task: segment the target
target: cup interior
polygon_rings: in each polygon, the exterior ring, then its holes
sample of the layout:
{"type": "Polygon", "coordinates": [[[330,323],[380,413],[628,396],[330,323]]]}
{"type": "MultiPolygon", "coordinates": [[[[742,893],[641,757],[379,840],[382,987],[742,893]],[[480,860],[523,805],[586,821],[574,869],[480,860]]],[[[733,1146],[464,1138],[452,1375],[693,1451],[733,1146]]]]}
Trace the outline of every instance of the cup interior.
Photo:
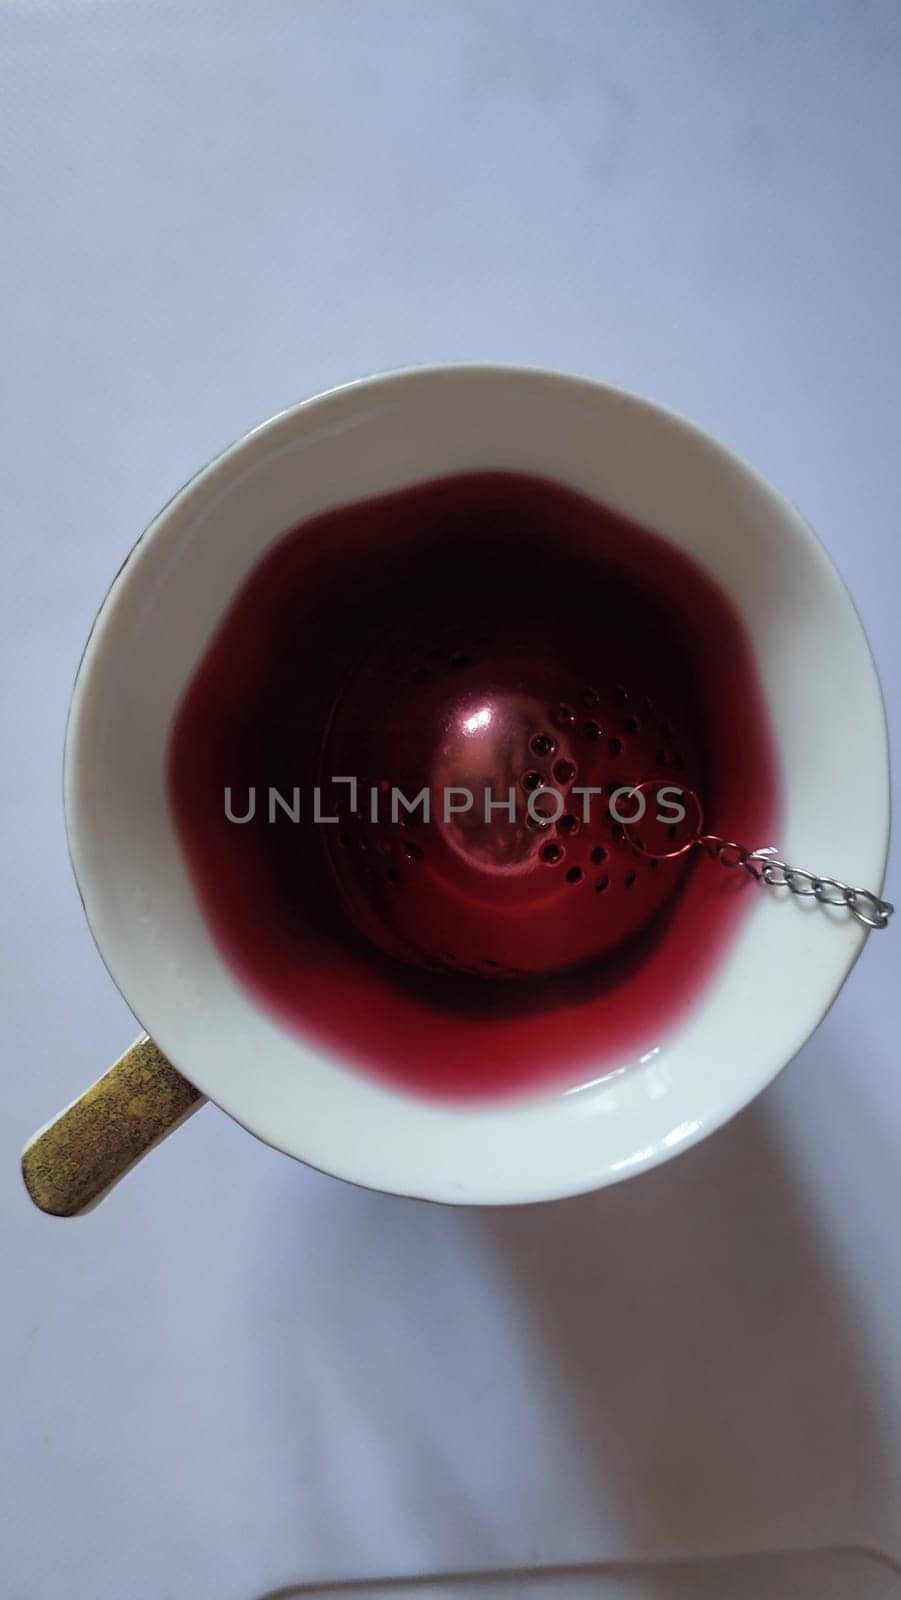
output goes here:
{"type": "Polygon", "coordinates": [[[501,470],[541,475],[592,497],[653,530],[695,562],[731,597],[750,642],[770,720],[782,788],[781,836],[773,841],[788,860],[877,890],[883,881],[888,834],[888,771],[884,715],[874,666],[850,597],[813,534],[779,493],[708,436],[644,401],[584,380],[521,369],[462,367],[403,372],[337,390],[273,419],[227,451],[186,486],[151,525],[120,572],[97,619],[76,683],[66,745],[65,796],[71,854],[89,922],[107,966],[141,1023],[182,1071],[249,1130],[293,1156],[370,1186],[446,1201],[529,1201],[596,1187],[665,1158],[718,1126],[765,1086],[814,1029],[856,960],[866,934],[848,915],[759,890],[699,999],[670,1031],[594,1076],[505,1100],[445,1103],[360,1071],[342,1051],[288,1026],[256,999],[225,964],[200,907],[173,822],[165,776],[173,721],[189,681],[248,572],[289,528],[328,509],[457,473],[501,470]],[[836,728],[848,741],[854,759],[835,762],[836,728]]]}

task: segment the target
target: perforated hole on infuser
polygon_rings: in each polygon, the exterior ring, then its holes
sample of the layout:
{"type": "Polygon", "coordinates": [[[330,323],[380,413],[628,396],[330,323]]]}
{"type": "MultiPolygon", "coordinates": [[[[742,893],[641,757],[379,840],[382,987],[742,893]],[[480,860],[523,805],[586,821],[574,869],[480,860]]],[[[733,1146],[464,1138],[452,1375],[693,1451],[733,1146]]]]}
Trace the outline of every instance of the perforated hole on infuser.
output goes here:
{"type": "Polygon", "coordinates": [[[551,826],[553,821],[552,817],[538,813],[529,812],[526,817],[526,826],[533,830],[544,830],[551,826]]]}
{"type": "Polygon", "coordinates": [[[558,823],[558,828],[560,832],[567,834],[574,834],[579,830],[580,824],[578,817],[572,813],[568,813],[561,817],[558,823]]]}
{"type": "Polygon", "coordinates": [[[554,769],[554,775],[557,781],[563,784],[568,784],[576,776],[576,770],[575,766],[570,760],[562,759],[555,763],[554,769]]]}
{"type": "Polygon", "coordinates": [[[573,707],[566,702],[562,702],[552,709],[551,715],[552,719],[557,726],[563,728],[570,726],[576,721],[576,713],[573,707]]]}
{"type": "Polygon", "coordinates": [[[582,868],[574,866],[566,871],[566,881],[573,885],[580,883],[584,876],[582,868]]]}
{"type": "Polygon", "coordinates": [[[607,857],[607,852],[603,846],[597,846],[592,850],[591,857],[592,864],[598,865],[604,862],[607,857]]]}
{"type": "Polygon", "coordinates": [[[530,742],[530,747],[533,753],[538,756],[546,756],[554,753],[556,749],[556,740],[549,734],[544,733],[533,736],[530,742]]]}
{"type": "Polygon", "coordinates": [[[523,789],[527,792],[533,792],[541,786],[543,782],[542,775],[537,771],[532,769],[523,773],[520,781],[523,789]]]}
{"type": "Polygon", "coordinates": [[[599,738],[602,730],[599,724],[593,720],[584,722],[583,729],[584,737],[594,740],[599,738]]]}
{"type": "Polygon", "coordinates": [[[563,846],[556,842],[550,841],[541,848],[540,854],[542,861],[549,865],[556,865],[562,860],[565,854],[563,846]]]}

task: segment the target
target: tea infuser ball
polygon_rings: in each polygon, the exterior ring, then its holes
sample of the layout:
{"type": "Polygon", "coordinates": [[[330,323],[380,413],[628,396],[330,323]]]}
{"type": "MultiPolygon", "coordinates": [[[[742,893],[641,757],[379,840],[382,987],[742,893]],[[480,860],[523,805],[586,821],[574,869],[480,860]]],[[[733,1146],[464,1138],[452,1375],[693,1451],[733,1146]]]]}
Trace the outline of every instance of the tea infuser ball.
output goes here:
{"type": "Polygon", "coordinates": [[[674,838],[678,824],[662,829],[654,785],[700,790],[702,763],[685,704],[669,704],[674,685],[655,680],[626,633],[597,628],[485,623],[466,626],[395,623],[372,638],[335,699],[321,747],[318,782],[341,823],[321,829],[330,868],[346,912],[357,929],[383,951],[414,966],[500,978],[556,972],[609,956],[650,924],[690,870],[687,859],[654,860],[635,849],[636,842],[674,838]],[[623,793],[611,811],[611,793],[644,784],[643,800],[623,793]],[[354,776],[356,792],[334,778],[354,776]],[[632,825],[625,820],[644,807],[646,815],[632,825]]]}

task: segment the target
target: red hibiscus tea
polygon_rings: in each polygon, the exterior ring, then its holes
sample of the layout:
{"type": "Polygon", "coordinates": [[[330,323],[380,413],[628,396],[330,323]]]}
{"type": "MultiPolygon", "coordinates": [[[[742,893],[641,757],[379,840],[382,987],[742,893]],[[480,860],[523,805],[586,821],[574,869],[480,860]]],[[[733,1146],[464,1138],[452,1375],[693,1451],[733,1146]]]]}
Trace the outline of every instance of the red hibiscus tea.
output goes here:
{"type": "Polygon", "coordinates": [[[580,494],[525,474],[480,473],[444,479],[319,515],[283,535],[239,590],[184,694],[173,728],[168,772],[170,805],[192,882],[213,937],[237,979],[284,1023],[349,1064],[422,1094],[467,1098],[578,1084],[657,1049],[709,983],[755,890],[744,874],[726,874],[695,853],[660,861],[655,856],[691,835],[699,796],[707,828],[755,843],[768,841],[775,823],[779,785],[772,740],[749,643],[731,602],[708,576],[660,537],[580,494]]]}

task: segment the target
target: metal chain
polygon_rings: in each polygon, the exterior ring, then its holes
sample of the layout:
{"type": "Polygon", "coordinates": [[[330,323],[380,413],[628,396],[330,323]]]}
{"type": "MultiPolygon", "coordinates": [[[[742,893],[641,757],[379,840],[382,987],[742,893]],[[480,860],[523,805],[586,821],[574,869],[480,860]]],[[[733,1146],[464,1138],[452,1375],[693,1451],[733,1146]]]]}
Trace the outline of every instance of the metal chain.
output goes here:
{"type": "Polygon", "coordinates": [[[834,878],[820,876],[790,865],[776,857],[772,847],[754,850],[714,834],[698,834],[696,842],[702,845],[713,858],[727,868],[741,868],[758,880],[773,888],[785,888],[795,895],[813,897],[822,904],[846,908],[858,922],[870,929],[886,928],[895,907],[868,890],[854,887],[834,878]]]}

